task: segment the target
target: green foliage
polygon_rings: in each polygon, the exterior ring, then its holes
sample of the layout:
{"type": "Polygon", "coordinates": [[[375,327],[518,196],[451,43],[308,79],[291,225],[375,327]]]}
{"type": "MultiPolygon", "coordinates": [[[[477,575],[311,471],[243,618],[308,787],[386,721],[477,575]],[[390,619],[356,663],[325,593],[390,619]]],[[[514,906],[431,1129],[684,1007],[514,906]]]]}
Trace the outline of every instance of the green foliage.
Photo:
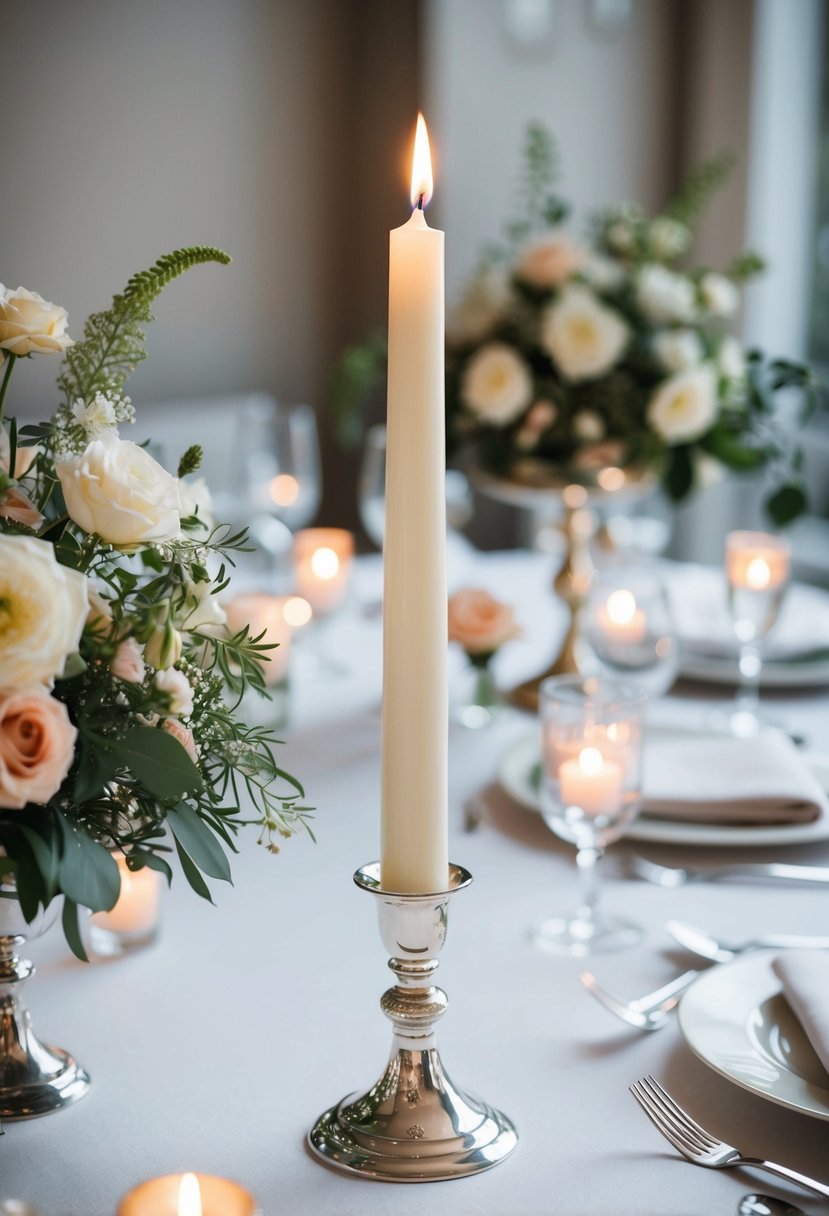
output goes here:
{"type": "Polygon", "coordinates": [[[726,269],[725,274],[735,282],[744,283],[766,270],[766,260],[753,251],[745,251],[735,257],[726,269]]]}
{"type": "Polygon", "coordinates": [[[335,366],[331,381],[330,395],[332,419],[335,435],[344,448],[353,448],[360,442],[363,429],[363,415],[367,402],[385,373],[387,361],[387,346],[385,334],[377,334],[362,345],[356,345],[346,348],[335,366]]]}
{"type": "Polygon", "coordinates": [[[177,476],[181,479],[196,472],[201,466],[203,459],[203,450],[200,444],[189,446],[180,459],[177,471],[177,476]]]}
{"type": "Polygon", "coordinates": [[[524,241],[533,234],[563,222],[569,213],[569,205],[552,189],[559,176],[559,157],[558,146],[554,136],[542,123],[534,122],[527,126],[514,208],[514,217],[506,224],[506,233],[510,244],[514,246],[524,241]]]}
{"type": "Polygon", "coordinates": [[[721,151],[713,156],[693,170],[675,196],[663,210],[663,214],[689,226],[698,219],[710,202],[712,198],[723,186],[730,176],[736,164],[736,155],[730,151],[721,151]]]}
{"type": "Polygon", "coordinates": [[[121,295],[115,296],[109,310],[91,315],[84,329],[84,339],[68,349],[65,356],[64,369],[58,379],[58,385],[64,396],[64,404],[69,407],[77,398],[88,402],[98,391],[109,397],[120,396],[129,373],[145,358],[143,326],[152,320],[151,305],[167,284],[194,266],[208,262],[230,263],[230,257],[218,248],[196,246],[178,250],[159,258],[153,267],[132,277],[121,295]]]}

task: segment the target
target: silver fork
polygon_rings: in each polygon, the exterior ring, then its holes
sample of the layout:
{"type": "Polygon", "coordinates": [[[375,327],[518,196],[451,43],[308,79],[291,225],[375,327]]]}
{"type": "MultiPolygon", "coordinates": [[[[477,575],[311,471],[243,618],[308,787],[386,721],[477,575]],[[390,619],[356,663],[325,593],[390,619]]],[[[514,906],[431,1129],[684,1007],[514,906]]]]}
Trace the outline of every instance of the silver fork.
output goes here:
{"type": "Polygon", "coordinates": [[[674,889],[690,882],[713,881],[735,878],[745,878],[825,885],[829,885],[829,867],[821,867],[781,863],[741,863],[729,865],[720,865],[708,868],[685,868],[665,866],[636,854],[629,854],[625,859],[625,865],[635,876],[667,889],[674,889]]]}
{"type": "Polygon", "coordinates": [[[666,931],[684,948],[708,960],[721,963],[730,961],[749,951],[766,948],[775,949],[807,948],[818,949],[829,949],[829,936],[811,936],[776,934],[763,935],[740,943],[727,943],[716,939],[704,930],[681,921],[669,920],[666,924],[666,931]]]}
{"type": "Polygon", "coordinates": [[[629,1087],[632,1094],[656,1128],[674,1148],[692,1163],[711,1168],[723,1168],[745,1165],[770,1172],[820,1196],[829,1199],[829,1186],[789,1168],[763,1159],[747,1156],[733,1146],[717,1138],[696,1123],[652,1076],[646,1076],[629,1087]]]}
{"type": "Polygon", "coordinates": [[[662,987],[640,998],[630,1001],[625,1001],[601,987],[593,975],[586,970],[579,975],[580,983],[606,1008],[628,1024],[640,1030],[657,1031],[667,1024],[671,1012],[677,1005],[681,996],[701,973],[697,970],[689,970],[662,987]]]}

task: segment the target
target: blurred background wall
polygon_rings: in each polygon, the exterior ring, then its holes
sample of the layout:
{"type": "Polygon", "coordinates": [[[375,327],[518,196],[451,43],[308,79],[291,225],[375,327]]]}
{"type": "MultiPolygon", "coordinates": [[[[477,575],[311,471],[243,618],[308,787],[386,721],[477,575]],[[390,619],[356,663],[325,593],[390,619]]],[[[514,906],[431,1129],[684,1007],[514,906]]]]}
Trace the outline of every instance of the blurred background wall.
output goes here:
{"type": "MultiPolygon", "coordinates": [[[[135,403],[193,398],[203,401],[257,389],[315,405],[322,426],[324,467],[323,520],[356,528],[355,453],[343,453],[331,440],[328,416],[330,371],[341,348],[385,324],[387,230],[407,218],[406,160],[416,107],[423,106],[432,129],[438,180],[431,219],[447,229],[448,285],[455,292],[508,213],[525,123],[539,118],[557,132],[565,192],[574,198],[578,220],[606,201],[627,197],[654,208],[667,198],[690,166],[724,146],[739,152],[740,166],[700,230],[699,259],[718,266],[749,238],[761,248],[770,242],[777,266],[747,305],[748,338],[781,339],[777,353],[804,354],[807,286],[813,252],[814,169],[821,77],[823,0],[324,0],[42,0],[38,5],[10,4],[4,10],[0,78],[13,109],[6,112],[0,166],[0,277],[9,285],[23,284],[68,307],[71,331],[161,252],[195,241],[220,245],[234,255],[233,268],[198,268],[161,297],[149,342],[150,358],[130,382],[135,403]]],[[[30,416],[52,410],[54,363],[36,359],[14,382],[15,404],[30,416]]],[[[680,517],[679,540],[689,554],[719,553],[719,541],[692,508],[680,517]]],[[[515,536],[504,516],[482,516],[478,539],[493,545],[515,536]]],[[[735,506],[727,490],[711,500],[708,522],[735,506]]]]}

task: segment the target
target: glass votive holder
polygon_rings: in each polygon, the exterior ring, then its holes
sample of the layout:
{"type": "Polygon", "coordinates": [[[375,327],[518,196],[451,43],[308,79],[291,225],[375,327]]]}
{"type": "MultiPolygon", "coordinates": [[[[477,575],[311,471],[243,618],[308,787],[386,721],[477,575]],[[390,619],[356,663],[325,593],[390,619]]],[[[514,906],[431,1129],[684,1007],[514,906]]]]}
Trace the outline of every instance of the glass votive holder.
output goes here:
{"type": "Polygon", "coordinates": [[[294,578],[296,593],[310,604],[315,617],[319,618],[329,616],[336,612],[345,601],[354,553],[354,536],[348,530],[337,528],[311,528],[297,532],[294,539],[294,578]]]}
{"type": "Polygon", "coordinates": [[[231,1180],[211,1175],[186,1173],[162,1176],[140,1183],[122,1198],[117,1209],[117,1216],[261,1216],[261,1212],[252,1195],[241,1185],[231,1180]]]}
{"type": "Polygon", "coordinates": [[[679,646],[666,589],[658,574],[650,568],[644,567],[614,567],[593,576],[583,611],[582,636],[594,667],[606,676],[635,682],[652,696],[664,694],[675,681],[679,666],[679,646]]]}
{"type": "Polygon", "coordinates": [[[93,954],[105,958],[117,957],[151,945],[157,940],[160,931],[161,901],[163,878],[160,873],[146,866],[134,871],[128,868],[126,857],[117,853],[114,857],[119,870],[121,885],[118,900],[110,911],[92,913],[89,923],[89,944],[93,954]]]}
{"type": "Polygon", "coordinates": [[[752,736],[758,732],[762,724],[759,709],[759,693],[766,637],[776,622],[789,580],[791,563],[790,546],[785,538],[770,533],[735,531],[726,536],[725,561],[730,610],[739,653],[738,658],[739,680],[735,708],[731,716],[731,729],[737,736],[752,736]]]}
{"type": "Polygon", "coordinates": [[[290,688],[289,677],[291,657],[292,628],[285,611],[292,597],[271,595],[264,593],[245,593],[235,597],[225,605],[228,629],[235,635],[247,625],[250,638],[259,638],[259,644],[277,647],[262,653],[261,666],[268,697],[264,697],[253,688],[245,699],[243,712],[247,718],[255,719],[257,724],[267,724],[278,728],[287,724],[290,707],[290,688]]]}

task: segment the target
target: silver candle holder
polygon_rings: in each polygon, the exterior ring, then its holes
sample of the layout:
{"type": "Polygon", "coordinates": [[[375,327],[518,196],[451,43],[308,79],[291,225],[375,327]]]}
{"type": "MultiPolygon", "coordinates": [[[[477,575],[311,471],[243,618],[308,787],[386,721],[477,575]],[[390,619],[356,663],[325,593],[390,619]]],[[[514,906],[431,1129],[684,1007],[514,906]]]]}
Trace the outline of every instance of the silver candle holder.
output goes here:
{"type": "Polygon", "coordinates": [[[363,866],[353,875],[356,885],[376,897],[381,938],[390,956],[388,963],[398,982],[381,996],[381,1008],[393,1025],[392,1051],[385,1072],[367,1092],[351,1094],[322,1114],[308,1134],[309,1147],[324,1162],[343,1171],[378,1180],[408,1182],[447,1180],[487,1170],[506,1158],[517,1145],[517,1130],[504,1114],[458,1089],[447,1075],[437,1048],[434,1026],[449,1004],[445,992],[431,983],[446,936],[450,898],[470,884],[473,876],[460,866],[449,865],[449,890],[430,894],[395,893],[381,888],[379,862],[363,866]]]}

